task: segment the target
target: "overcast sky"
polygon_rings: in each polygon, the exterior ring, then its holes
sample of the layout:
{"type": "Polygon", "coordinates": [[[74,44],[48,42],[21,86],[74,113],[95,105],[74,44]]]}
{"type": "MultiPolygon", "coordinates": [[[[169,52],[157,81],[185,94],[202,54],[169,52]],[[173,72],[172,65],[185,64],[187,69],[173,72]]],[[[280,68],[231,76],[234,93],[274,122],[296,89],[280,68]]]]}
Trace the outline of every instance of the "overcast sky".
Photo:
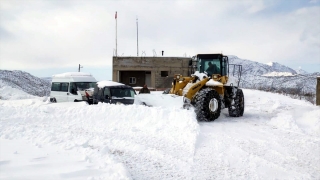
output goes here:
{"type": "Polygon", "coordinates": [[[53,74],[73,71],[77,71],[79,63],[84,66],[80,71],[92,73],[99,80],[112,79],[112,57],[115,52],[116,25],[115,14],[117,10],[118,44],[118,56],[137,56],[137,30],[136,21],[138,17],[139,37],[139,56],[152,56],[156,54],[160,57],[162,49],[165,56],[191,56],[201,53],[222,53],[226,55],[235,55],[241,58],[263,63],[277,62],[295,69],[299,67],[309,72],[320,72],[320,0],[314,0],[175,0],[143,0],[129,1],[93,0],[74,1],[62,0],[0,0],[0,69],[26,71],[38,77],[49,77],[53,74]]]}

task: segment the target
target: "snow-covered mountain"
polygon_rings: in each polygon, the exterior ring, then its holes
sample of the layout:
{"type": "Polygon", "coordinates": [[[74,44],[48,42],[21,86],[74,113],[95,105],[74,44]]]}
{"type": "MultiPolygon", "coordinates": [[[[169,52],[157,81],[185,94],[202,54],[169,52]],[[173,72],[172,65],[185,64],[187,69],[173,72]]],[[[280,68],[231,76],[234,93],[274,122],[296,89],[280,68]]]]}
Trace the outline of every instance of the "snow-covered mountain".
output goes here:
{"type": "Polygon", "coordinates": [[[29,94],[37,96],[47,96],[50,94],[51,82],[51,81],[39,78],[32,75],[26,72],[22,71],[14,70],[15,71],[4,70],[0,70],[0,79],[1,83],[0,84],[0,88],[4,88],[5,84],[12,87],[23,91],[29,94]]]}
{"type": "Polygon", "coordinates": [[[308,72],[302,69],[301,68],[300,66],[299,68],[295,70],[298,74],[304,74],[302,75],[306,74],[310,74],[308,72]]]}
{"type": "MultiPolygon", "coordinates": [[[[316,91],[316,77],[320,76],[320,72],[314,73],[308,73],[301,69],[298,72],[286,66],[274,62],[267,64],[241,59],[236,56],[229,56],[229,64],[238,64],[242,65],[242,73],[240,85],[242,88],[246,88],[263,90],[286,93],[291,94],[305,95],[306,94],[315,95],[316,91]]],[[[230,71],[231,73],[233,69],[231,67],[230,71]]]]}
{"type": "Polygon", "coordinates": [[[244,75],[251,74],[259,76],[273,72],[288,72],[294,74],[298,74],[296,71],[291,68],[288,67],[275,62],[271,62],[267,64],[265,64],[249,60],[243,59],[238,58],[237,56],[230,55],[228,56],[229,60],[229,63],[232,64],[238,64],[242,65],[243,71],[242,69],[242,74],[244,75]]]}

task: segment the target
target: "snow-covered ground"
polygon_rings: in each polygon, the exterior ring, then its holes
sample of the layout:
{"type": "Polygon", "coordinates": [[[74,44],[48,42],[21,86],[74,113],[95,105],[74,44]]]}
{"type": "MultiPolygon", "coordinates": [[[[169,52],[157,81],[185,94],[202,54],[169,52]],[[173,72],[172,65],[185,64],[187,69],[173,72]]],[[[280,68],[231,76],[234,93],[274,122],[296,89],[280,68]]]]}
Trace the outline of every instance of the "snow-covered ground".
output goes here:
{"type": "Polygon", "coordinates": [[[0,100],[0,179],[132,179],[146,180],[153,179],[238,179],[320,179],[320,108],[304,101],[292,99],[286,96],[253,90],[244,89],[245,101],[245,112],[243,117],[235,118],[229,117],[226,108],[222,111],[221,116],[213,122],[197,122],[194,112],[190,110],[185,110],[172,105],[181,103],[181,98],[169,98],[156,92],[151,92],[156,106],[150,107],[139,105],[112,105],[108,104],[88,105],[84,103],[61,103],[51,104],[44,98],[35,97],[21,98],[26,96],[21,92],[15,91],[10,97],[6,94],[8,89],[0,89],[1,96],[8,100],[0,100]],[[158,106],[159,102],[168,100],[168,106],[158,106]]]}

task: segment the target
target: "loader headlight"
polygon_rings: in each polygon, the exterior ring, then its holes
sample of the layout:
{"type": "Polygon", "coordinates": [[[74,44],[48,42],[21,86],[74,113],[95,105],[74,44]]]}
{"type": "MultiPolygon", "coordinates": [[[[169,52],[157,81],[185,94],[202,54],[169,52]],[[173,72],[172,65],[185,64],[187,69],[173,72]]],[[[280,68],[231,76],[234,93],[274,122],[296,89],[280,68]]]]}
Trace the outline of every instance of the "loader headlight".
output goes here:
{"type": "Polygon", "coordinates": [[[216,75],[213,76],[214,80],[215,79],[219,77],[216,75]]]}

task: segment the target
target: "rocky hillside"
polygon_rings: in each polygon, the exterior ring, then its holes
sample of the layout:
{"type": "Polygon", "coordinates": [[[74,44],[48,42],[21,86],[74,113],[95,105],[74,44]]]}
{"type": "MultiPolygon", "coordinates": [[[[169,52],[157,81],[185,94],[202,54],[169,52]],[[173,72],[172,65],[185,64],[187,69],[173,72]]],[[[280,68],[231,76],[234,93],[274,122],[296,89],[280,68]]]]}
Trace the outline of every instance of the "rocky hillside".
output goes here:
{"type": "Polygon", "coordinates": [[[14,70],[15,71],[4,70],[0,70],[0,79],[2,82],[1,84],[0,82],[0,86],[4,86],[6,85],[23,91],[29,94],[37,96],[48,96],[50,95],[51,81],[50,81],[36,77],[26,72],[22,71],[14,70]]]}

